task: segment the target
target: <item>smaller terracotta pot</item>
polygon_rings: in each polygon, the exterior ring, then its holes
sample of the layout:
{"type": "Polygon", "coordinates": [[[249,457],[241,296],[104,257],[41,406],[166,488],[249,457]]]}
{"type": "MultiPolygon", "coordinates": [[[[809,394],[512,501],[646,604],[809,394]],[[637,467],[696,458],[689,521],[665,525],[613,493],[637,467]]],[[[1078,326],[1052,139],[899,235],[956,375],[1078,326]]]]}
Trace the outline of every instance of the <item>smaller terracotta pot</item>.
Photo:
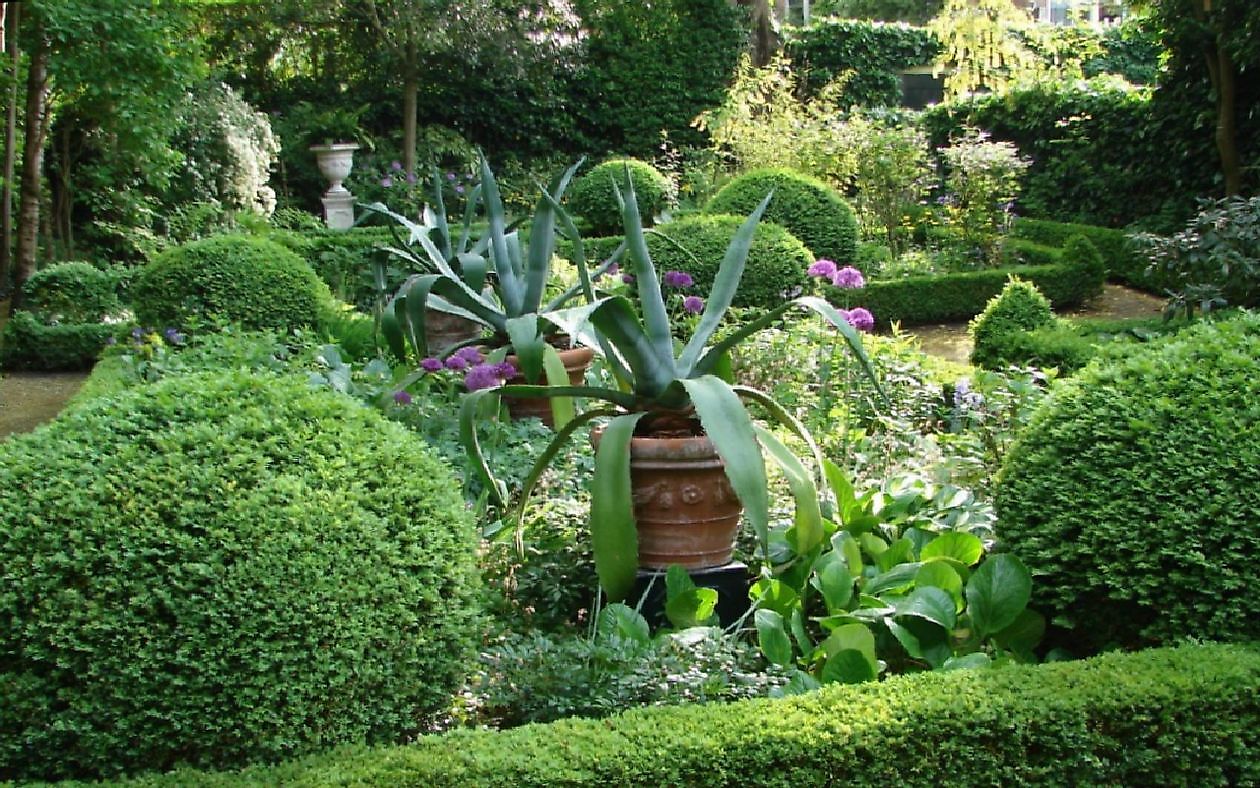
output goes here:
{"type": "MultiPolygon", "coordinates": [[[[532,417],[540,418],[548,427],[554,427],[550,398],[544,397],[529,398],[503,396],[502,401],[507,405],[510,417],[517,420],[532,417]]],[[[559,356],[568,376],[570,385],[583,385],[586,371],[594,358],[594,349],[582,346],[566,350],[559,350],[559,356]]],[[[509,385],[528,383],[520,372],[505,382],[509,385]]],[[[505,360],[519,369],[519,359],[513,355],[508,355],[505,360]]]]}
{"type": "Polygon", "coordinates": [[[453,346],[478,337],[483,333],[483,325],[466,318],[434,309],[425,309],[425,332],[429,355],[440,356],[453,346]]]}

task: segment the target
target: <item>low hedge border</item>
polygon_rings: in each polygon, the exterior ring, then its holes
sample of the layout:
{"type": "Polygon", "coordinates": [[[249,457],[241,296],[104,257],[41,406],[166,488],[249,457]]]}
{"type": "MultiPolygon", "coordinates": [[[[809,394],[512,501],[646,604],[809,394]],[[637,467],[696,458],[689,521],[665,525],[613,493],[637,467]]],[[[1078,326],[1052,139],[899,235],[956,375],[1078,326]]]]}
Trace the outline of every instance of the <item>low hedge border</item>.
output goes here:
{"type": "Polygon", "coordinates": [[[288,763],[230,774],[183,771],[138,779],[130,785],[164,786],[323,785],[599,786],[608,785],[734,785],[790,786],[836,784],[931,786],[960,783],[1061,785],[1254,784],[1260,780],[1260,650],[1255,646],[1185,645],[1132,653],[1111,653],[1085,661],[985,670],[917,674],[859,686],[831,685],[818,692],[787,699],[635,710],[604,720],[572,720],[500,731],[463,731],[421,739],[416,745],[382,748],[350,747],[288,763]]]}
{"type": "Polygon", "coordinates": [[[1008,259],[1043,260],[1055,261],[1039,265],[1017,265],[1000,268],[944,274],[913,276],[897,279],[868,281],[865,288],[847,291],[824,285],[824,294],[832,301],[842,306],[863,306],[871,311],[879,325],[886,326],[894,322],[906,325],[969,320],[982,312],[989,300],[1000,293],[1012,274],[1032,283],[1049,299],[1055,309],[1078,306],[1101,292],[1103,273],[1087,260],[1064,260],[1061,252],[1035,243],[1008,243],[1004,253],[1008,259]]]}
{"type": "Polygon", "coordinates": [[[993,362],[985,365],[996,370],[1011,365],[1046,368],[1054,367],[1063,373],[1073,372],[1082,368],[1103,350],[1144,343],[1154,338],[1177,332],[1187,327],[1184,319],[1166,322],[1158,318],[1132,320],[1057,320],[1053,325],[1032,330],[1003,332],[992,337],[990,341],[993,362]]]}
{"type": "Polygon", "coordinates": [[[266,237],[288,248],[304,258],[337,297],[365,311],[371,311],[375,298],[373,260],[384,261],[396,269],[388,277],[391,294],[405,277],[405,273],[398,269],[397,261],[381,250],[380,246],[394,246],[395,237],[388,226],[366,226],[347,230],[275,231],[268,233],[266,237]]]}
{"type": "Polygon", "coordinates": [[[29,312],[19,311],[11,317],[0,334],[0,369],[34,371],[73,371],[90,369],[106,346],[128,330],[129,326],[119,324],[81,323],[48,325],[41,322],[29,312]]]}
{"type": "Polygon", "coordinates": [[[1159,280],[1146,273],[1148,261],[1123,230],[1083,224],[1068,223],[1020,217],[1014,222],[1011,231],[1012,237],[1058,248],[1063,247],[1071,237],[1078,235],[1086,237],[1102,255],[1106,269],[1108,280],[1118,282],[1161,296],[1165,294],[1165,289],[1159,280]]]}

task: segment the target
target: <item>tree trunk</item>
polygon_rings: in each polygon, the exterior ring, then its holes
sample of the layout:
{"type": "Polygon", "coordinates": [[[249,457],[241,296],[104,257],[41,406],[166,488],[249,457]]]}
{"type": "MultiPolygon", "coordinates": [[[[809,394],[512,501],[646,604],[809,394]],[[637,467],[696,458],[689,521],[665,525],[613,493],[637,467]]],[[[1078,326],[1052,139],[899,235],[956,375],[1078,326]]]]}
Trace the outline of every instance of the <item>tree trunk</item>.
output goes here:
{"type": "Polygon", "coordinates": [[[405,69],[403,89],[403,121],[404,125],[403,156],[404,173],[417,175],[416,163],[417,111],[419,80],[418,57],[414,44],[409,44],[405,69]]]}
{"type": "Polygon", "coordinates": [[[1217,123],[1215,136],[1224,181],[1225,197],[1239,196],[1242,188],[1242,163],[1238,146],[1236,120],[1237,71],[1232,58],[1226,49],[1218,43],[1215,49],[1217,65],[1217,123]]]}
{"type": "MultiPolygon", "coordinates": [[[[21,5],[14,3],[5,21],[6,31],[6,46],[11,65],[11,81],[9,85],[4,137],[3,184],[0,188],[0,262],[0,292],[4,289],[10,272],[13,244],[13,185],[16,155],[16,133],[19,65],[20,61],[18,39],[21,5]]],[[[9,10],[10,4],[5,3],[0,8],[9,10]]]]}
{"type": "Polygon", "coordinates": [[[15,289],[11,305],[11,313],[20,307],[22,284],[35,272],[37,259],[43,158],[48,126],[47,117],[49,44],[45,39],[42,25],[37,20],[34,38],[35,48],[29,57],[24,132],[24,144],[16,258],[15,289]]]}

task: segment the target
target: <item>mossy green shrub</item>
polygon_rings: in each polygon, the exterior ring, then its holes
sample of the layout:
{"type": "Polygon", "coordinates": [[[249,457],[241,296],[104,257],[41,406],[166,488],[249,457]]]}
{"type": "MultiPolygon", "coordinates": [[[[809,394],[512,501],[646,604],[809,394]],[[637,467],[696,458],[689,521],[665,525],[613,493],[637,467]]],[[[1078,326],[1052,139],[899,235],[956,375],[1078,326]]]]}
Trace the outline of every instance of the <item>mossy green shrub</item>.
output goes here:
{"type": "Polygon", "coordinates": [[[156,257],[137,274],[130,290],[138,322],[153,327],[174,326],[184,328],[203,323],[237,323],[249,329],[287,329],[320,324],[332,306],[328,287],[301,257],[277,243],[261,237],[236,234],[211,237],[167,250],[156,257]]]}
{"type": "Polygon", "coordinates": [[[126,330],[125,326],[97,323],[46,324],[27,311],[17,311],[6,323],[0,335],[0,369],[36,371],[68,371],[90,369],[104,348],[126,330]]]}
{"type": "Polygon", "coordinates": [[[107,317],[116,316],[123,308],[117,292],[121,278],[117,272],[98,268],[87,262],[73,261],[55,264],[34,273],[23,285],[22,307],[31,312],[44,322],[62,324],[99,323],[107,317]]]}
{"type": "MultiPolygon", "coordinates": [[[[658,227],[656,232],[647,235],[648,250],[658,272],[677,270],[690,274],[695,282],[694,288],[686,291],[706,299],[729,243],[746,217],[715,215],[694,215],[658,227]]],[[[737,307],[767,308],[782,304],[785,294],[807,286],[806,271],[814,259],[805,245],[786,229],[772,222],[762,220],[758,226],[734,302],[737,307]]],[[[584,252],[589,264],[593,265],[611,255],[622,241],[620,237],[584,239],[584,252]]],[[[563,256],[572,254],[571,244],[560,243],[556,253],[563,256]]]]}
{"type": "Polygon", "coordinates": [[[1012,275],[1034,284],[1049,300],[1055,309],[1079,306],[1096,293],[1101,286],[1101,274],[1087,262],[1064,260],[1061,255],[1056,264],[1019,266],[941,274],[916,275],[886,280],[868,280],[864,289],[839,291],[828,286],[823,289],[827,297],[838,304],[862,305],[872,312],[878,324],[886,326],[895,321],[905,325],[968,320],[982,312],[988,301],[999,293],[1012,275]]]}
{"type": "Polygon", "coordinates": [[[1094,785],[1249,785],[1260,781],[1260,652],[1241,646],[1189,645],[1130,654],[1114,653],[1084,661],[914,674],[856,686],[834,684],[798,697],[629,711],[607,720],[570,720],[503,731],[460,731],[393,748],[351,747],[275,767],[212,775],[185,771],[141,781],[147,786],[315,786],[324,784],[509,787],[636,785],[771,786],[871,785],[926,786],[973,784],[1061,786],[1094,785]]]}
{"type": "Polygon", "coordinates": [[[38,430],[0,445],[0,682],[0,780],[106,776],[186,764],[209,768],[237,767],[359,741],[394,742],[413,735],[450,704],[477,638],[475,532],[450,469],[408,430],[341,395],[313,389],[303,377],[237,372],[183,376],[91,401],[38,430]]]}
{"type": "Polygon", "coordinates": [[[1260,597],[1248,591],[1260,585],[1260,528],[1260,363],[1260,315],[1246,315],[1235,320],[1199,326],[1114,359],[1099,359],[1056,389],[1009,452],[1001,468],[995,499],[1000,521],[999,536],[1036,574],[1033,605],[1064,626],[1064,641],[1082,652],[1116,644],[1129,647],[1174,642],[1184,637],[1260,639],[1260,597]]]}
{"type": "Polygon", "coordinates": [[[367,226],[341,230],[320,229],[299,231],[274,231],[265,236],[290,249],[306,260],[337,298],[353,305],[365,312],[371,312],[377,297],[375,269],[382,265],[386,273],[386,294],[393,294],[410,272],[398,265],[398,259],[388,254],[382,247],[395,245],[399,239],[387,227],[367,226]]]}
{"type": "Polygon", "coordinates": [[[1011,236],[1054,247],[1064,247],[1072,236],[1085,236],[1102,256],[1108,280],[1120,282],[1142,290],[1164,296],[1164,288],[1157,278],[1147,273],[1149,261],[1133,242],[1126,231],[1084,224],[1068,223],[1020,217],[1012,224],[1011,236]]]}
{"type": "Polygon", "coordinates": [[[995,339],[1013,332],[1028,331],[1053,324],[1055,317],[1049,300],[1031,283],[1013,276],[1004,287],[1000,294],[989,301],[983,312],[970,323],[969,332],[973,341],[973,348],[970,359],[973,365],[994,368],[1000,361],[995,357],[993,344],[995,339]]]}
{"type": "Polygon", "coordinates": [[[575,180],[568,192],[567,200],[570,211],[585,219],[590,234],[599,235],[619,234],[624,231],[613,184],[625,195],[627,170],[636,195],[640,212],[645,222],[651,223],[652,219],[676,202],[676,188],[670,179],[651,165],[636,159],[612,159],[603,162],[575,180]]]}
{"type": "Polygon", "coordinates": [[[839,193],[820,180],[788,169],[768,168],[749,172],[735,178],[722,188],[705,207],[705,213],[748,216],[773,189],[774,196],[764,215],[765,219],[782,225],[800,239],[816,258],[829,258],[841,266],[852,264],[856,259],[858,228],[854,211],[839,193]]]}

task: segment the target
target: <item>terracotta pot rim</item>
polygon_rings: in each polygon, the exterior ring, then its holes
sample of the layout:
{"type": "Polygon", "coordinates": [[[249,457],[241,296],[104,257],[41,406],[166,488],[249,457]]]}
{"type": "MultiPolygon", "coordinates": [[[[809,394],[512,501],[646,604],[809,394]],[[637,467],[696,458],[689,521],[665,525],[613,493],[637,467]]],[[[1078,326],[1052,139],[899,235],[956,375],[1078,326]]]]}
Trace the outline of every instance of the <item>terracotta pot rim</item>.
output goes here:
{"type": "MultiPolygon", "coordinates": [[[[703,434],[682,437],[672,436],[665,437],[632,435],[630,446],[631,457],[638,459],[658,459],[681,458],[698,460],[710,458],[721,462],[720,458],[712,441],[708,436],[703,434]]],[[[590,440],[593,447],[597,447],[603,431],[603,427],[597,427],[591,431],[590,440]]]]}

